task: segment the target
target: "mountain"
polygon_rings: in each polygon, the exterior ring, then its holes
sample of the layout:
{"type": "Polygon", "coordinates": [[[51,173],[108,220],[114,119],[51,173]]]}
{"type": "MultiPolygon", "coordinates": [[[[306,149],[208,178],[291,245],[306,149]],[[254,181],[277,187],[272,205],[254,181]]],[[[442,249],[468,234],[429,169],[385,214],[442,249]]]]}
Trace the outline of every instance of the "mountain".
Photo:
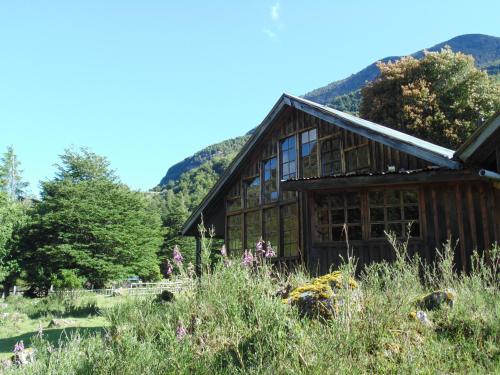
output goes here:
{"type": "MultiPolygon", "coordinates": [[[[425,50],[428,51],[438,51],[448,44],[454,52],[459,52],[472,55],[476,61],[476,66],[487,71],[491,75],[495,75],[500,73],[500,38],[481,34],[468,34],[455,37],[425,50]]],[[[379,75],[379,70],[374,62],[362,70],[344,79],[336,81],[305,94],[305,98],[328,106],[336,97],[349,94],[362,88],[366,83],[375,79],[379,75]]],[[[402,56],[391,56],[378,60],[384,62],[399,60],[402,56]]],[[[424,50],[420,50],[410,55],[416,58],[422,58],[424,54],[424,50]]],[[[335,107],[342,110],[346,108],[335,107]]]]}
{"type": "MultiPolygon", "coordinates": [[[[248,139],[253,130],[243,136],[231,139],[209,146],[169,168],[166,174],[154,190],[172,190],[187,197],[187,206],[194,207],[201,198],[208,190],[213,182],[221,175],[224,169],[248,139]]],[[[347,78],[334,82],[305,94],[304,97],[313,101],[355,114],[358,110],[361,99],[361,89],[365,84],[378,76],[379,71],[375,62],[347,78]]],[[[478,67],[485,70],[491,75],[495,75],[500,81],[500,38],[481,34],[468,34],[456,37],[427,49],[429,51],[438,51],[446,45],[450,46],[453,51],[473,55],[478,67]]],[[[398,60],[402,56],[391,56],[379,60],[385,62],[398,60]]],[[[420,59],[425,54],[423,49],[411,55],[420,59]]]]}

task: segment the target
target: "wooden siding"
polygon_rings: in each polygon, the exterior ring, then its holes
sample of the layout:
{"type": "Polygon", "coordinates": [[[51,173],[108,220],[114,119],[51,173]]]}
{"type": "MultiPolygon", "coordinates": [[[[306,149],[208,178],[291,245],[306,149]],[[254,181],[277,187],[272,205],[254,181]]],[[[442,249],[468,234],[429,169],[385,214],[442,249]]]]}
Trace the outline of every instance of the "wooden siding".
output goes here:
{"type": "MultiPolygon", "coordinates": [[[[458,271],[469,271],[471,267],[470,258],[474,250],[482,251],[491,247],[492,243],[500,241],[498,219],[500,190],[487,181],[474,181],[476,182],[429,184],[420,184],[413,187],[419,191],[420,221],[421,234],[420,238],[411,239],[409,245],[409,254],[417,253],[428,264],[436,259],[436,248],[441,249],[443,244],[450,238],[455,249],[454,263],[458,271]]],[[[311,272],[318,273],[325,273],[332,267],[338,266],[341,261],[341,257],[347,257],[346,244],[342,242],[318,243],[311,240],[309,244],[308,264],[311,272]]],[[[368,263],[394,260],[394,252],[386,240],[380,239],[375,240],[350,241],[354,257],[358,258],[358,265],[359,271],[368,263]]],[[[307,237],[312,239],[312,220],[307,229],[307,237]]],[[[309,204],[309,216],[314,217],[314,205],[309,204]]],[[[308,199],[312,198],[311,192],[308,199]]]]}

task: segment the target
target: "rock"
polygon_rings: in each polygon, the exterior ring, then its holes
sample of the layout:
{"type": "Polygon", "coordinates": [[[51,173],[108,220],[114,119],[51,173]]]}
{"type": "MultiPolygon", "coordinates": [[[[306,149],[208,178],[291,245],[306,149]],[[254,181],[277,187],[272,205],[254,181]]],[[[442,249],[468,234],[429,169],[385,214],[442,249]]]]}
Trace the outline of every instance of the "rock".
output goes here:
{"type": "Polygon", "coordinates": [[[432,322],[428,319],[427,315],[424,311],[418,310],[420,311],[414,311],[409,314],[410,319],[412,319],[421,322],[423,325],[427,326],[431,326],[432,324],[432,322]]]}
{"type": "Polygon", "coordinates": [[[358,310],[361,308],[360,303],[360,295],[357,283],[353,278],[350,278],[347,284],[343,281],[343,275],[341,271],[336,271],[329,274],[319,277],[304,285],[298,287],[291,291],[289,296],[285,301],[293,306],[297,306],[302,316],[319,317],[330,319],[337,316],[340,308],[345,302],[344,296],[346,292],[350,293],[350,297],[351,301],[355,301],[358,306],[358,310]]]}
{"type": "Polygon", "coordinates": [[[48,327],[49,328],[61,328],[65,327],[70,326],[76,323],[76,321],[69,319],[52,319],[49,324],[48,327]]]}
{"type": "Polygon", "coordinates": [[[26,348],[26,349],[16,352],[12,357],[11,362],[16,365],[19,366],[27,365],[28,364],[34,362],[35,358],[35,350],[32,348],[26,348]]]}
{"type": "Polygon", "coordinates": [[[429,310],[434,310],[438,309],[444,305],[447,305],[452,308],[456,300],[456,294],[453,290],[449,289],[447,290],[435,291],[424,296],[418,299],[417,305],[424,309],[429,310]]]}

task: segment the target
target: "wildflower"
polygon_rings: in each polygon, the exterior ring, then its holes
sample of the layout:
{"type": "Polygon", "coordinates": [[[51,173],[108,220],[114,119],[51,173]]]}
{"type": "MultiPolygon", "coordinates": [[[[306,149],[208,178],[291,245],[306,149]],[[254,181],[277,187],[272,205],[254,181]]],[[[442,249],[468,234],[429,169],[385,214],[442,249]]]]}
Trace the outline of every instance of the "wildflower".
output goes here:
{"type": "Polygon", "coordinates": [[[175,245],[173,251],[173,259],[175,263],[179,266],[182,265],[183,259],[182,253],[181,255],[178,245],[175,245]]]}
{"type": "Polygon", "coordinates": [[[220,250],[221,256],[226,257],[227,255],[227,250],[225,245],[223,244],[220,250]]]}
{"type": "Polygon", "coordinates": [[[254,258],[252,252],[249,250],[245,250],[243,260],[243,265],[247,266],[251,266],[253,264],[254,260],[254,258]]]}
{"type": "Polygon", "coordinates": [[[264,253],[264,242],[261,237],[261,239],[256,243],[255,250],[255,255],[258,256],[262,256],[264,253]]]}
{"type": "Polygon", "coordinates": [[[14,347],[14,348],[13,352],[16,353],[24,351],[24,344],[22,339],[21,341],[17,342],[16,343],[14,347]]]}
{"type": "Polygon", "coordinates": [[[176,336],[178,340],[183,340],[187,333],[186,329],[183,324],[182,321],[179,321],[176,332],[176,336]]]}
{"type": "Polygon", "coordinates": [[[266,249],[265,255],[263,255],[267,258],[271,258],[275,256],[276,254],[274,250],[271,245],[271,242],[268,242],[266,249]]]}
{"type": "Polygon", "coordinates": [[[171,263],[167,261],[166,272],[167,276],[169,276],[173,273],[173,269],[171,264],[169,264],[171,263]]]}
{"type": "Polygon", "coordinates": [[[188,276],[191,278],[195,276],[195,272],[194,265],[190,262],[188,265],[187,270],[188,276]]]}
{"type": "Polygon", "coordinates": [[[39,322],[39,324],[37,332],[37,336],[40,338],[42,338],[44,334],[43,332],[43,328],[41,322],[39,322]]]}

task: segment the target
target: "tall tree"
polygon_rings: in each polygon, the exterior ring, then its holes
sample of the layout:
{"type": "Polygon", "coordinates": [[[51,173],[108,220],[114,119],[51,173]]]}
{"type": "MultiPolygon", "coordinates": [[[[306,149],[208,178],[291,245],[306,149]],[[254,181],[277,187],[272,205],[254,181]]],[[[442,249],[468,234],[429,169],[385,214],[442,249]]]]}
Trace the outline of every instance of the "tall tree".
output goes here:
{"type": "Polygon", "coordinates": [[[37,204],[31,225],[26,229],[24,247],[25,251],[22,255],[32,292],[45,293],[54,279],[64,278],[68,274],[82,278],[96,287],[101,287],[111,281],[116,281],[131,275],[137,275],[144,280],[154,280],[160,277],[157,253],[162,242],[162,231],[160,214],[142,193],[132,191],[120,182],[109,168],[109,162],[104,158],[85,149],[78,150],[67,150],[62,156],[55,179],[42,183],[41,202],[37,204]]]}
{"type": "Polygon", "coordinates": [[[12,146],[8,146],[0,161],[0,190],[6,192],[11,199],[20,199],[25,195],[25,191],[29,183],[22,181],[22,170],[20,170],[20,162],[17,157],[12,146]]]}
{"type": "Polygon", "coordinates": [[[19,243],[18,233],[28,220],[27,211],[29,204],[28,200],[22,202],[10,199],[6,192],[0,192],[0,282],[3,286],[3,290],[7,294],[15,280],[21,272],[21,268],[17,254],[19,243]]]}
{"type": "Polygon", "coordinates": [[[486,119],[494,114],[500,107],[500,92],[498,84],[489,79],[486,72],[478,70],[474,65],[474,57],[454,52],[447,46],[439,52],[427,52],[422,60],[417,60],[412,57],[406,57],[396,62],[379,63],[380,76],[362,89],[361,117],[407,132],[443,146],[453,148],[457,147],[486,119]]]}

